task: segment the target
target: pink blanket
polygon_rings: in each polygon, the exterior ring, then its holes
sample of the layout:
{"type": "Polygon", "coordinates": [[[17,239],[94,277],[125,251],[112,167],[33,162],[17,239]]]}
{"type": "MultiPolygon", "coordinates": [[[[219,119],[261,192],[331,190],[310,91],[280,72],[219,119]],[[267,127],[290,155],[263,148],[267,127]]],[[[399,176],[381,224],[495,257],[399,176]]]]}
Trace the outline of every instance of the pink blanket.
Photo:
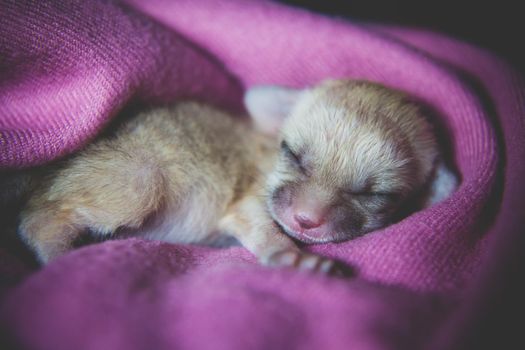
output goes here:
{"type": "Polygon", "coordinates": [[[525,193],[521,178],[525,173],[524,88],[516,73],[501,60],[484,51],[446,37],[419,30],[355,24],[272,3],[237,0],[128,0],[124,4],[111,1],[0,1],[0,167],[15,168],[41,164],[74,151],[91,139],[116,113],[132,103],[159,103],[189,96],[239,110],[243,87],[265,83],[305,86],[328,77],[352,77],[378,81],[417,96],[436,110],[450,131],[454,159],[462,178],[460,189],[444,203],[414,214],[394,225],[352,241],[311,247],[313,251],[342,260],[358,269],[357,278],[347,280],[263,267],[242,247],[221,250],[130,239],[97,244],[74,251],[38,271],[26,271],[22,260],[7,247],[0,247],[0,272],[5,278],[27,277],[5,292],[0,313],[9,341],[26,349],[358,349],[469,348],[473,343],[470,330],[512,276],[502,274],[512,259],[518,257],[525,193]]]}

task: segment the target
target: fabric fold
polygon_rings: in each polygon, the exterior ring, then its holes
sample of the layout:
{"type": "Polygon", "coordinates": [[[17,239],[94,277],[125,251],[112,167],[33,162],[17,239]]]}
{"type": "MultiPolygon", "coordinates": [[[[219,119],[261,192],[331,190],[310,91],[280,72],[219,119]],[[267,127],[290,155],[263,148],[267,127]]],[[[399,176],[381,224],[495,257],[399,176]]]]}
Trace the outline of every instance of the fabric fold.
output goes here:
{"type": "MultiPolygon", "coordinates": [[[[445,348],[467,333],[478,302],[488,299],[496,286],[490,283],[516,241],[524,220],[515,209],[525,207],[525,192],[520,180],[525,171],[525,101],[522,81],[516,72],[490,53],[450,38],[422,30],[353,23],[270,2],[230,0],[186,0],[68,1],[58,3],[45,1],[1,1],[0,20],[0,167],[8,169],[40,165],[76,151],[92,139],[113,117],[135,103],[158,104],[186,98],[196,98],[240,112],[243,88],[257,84],[310,85],[327,78],[353,78],[377,81],[410,94],[428,106],[448,131],[451,157],[462,178],[460,187],[447,201],[418,212],[393,225],[348,242],[311,246],[306,249],[350,263],[359,272],[354,279],[346,280],[262,267],[244,248],[215,249],[131,239],[105,242],[76,250],[33,272],[6,293],[0,311],[0,317],[11,340],[24,348],[33,349],[268,349],[398,349],[445,348]]],[[[16,257],[5,246],[0,252],[7,266],[17,266],[16,257]]]]}

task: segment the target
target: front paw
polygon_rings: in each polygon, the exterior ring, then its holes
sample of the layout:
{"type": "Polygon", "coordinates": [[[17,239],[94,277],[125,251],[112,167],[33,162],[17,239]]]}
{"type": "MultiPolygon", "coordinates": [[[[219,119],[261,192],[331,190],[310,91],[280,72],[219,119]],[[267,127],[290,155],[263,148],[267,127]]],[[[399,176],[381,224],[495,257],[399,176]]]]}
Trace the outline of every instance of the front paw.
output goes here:
{"type": "Polygon", "coordinates": [[[280,267],[292,267],[301,270],[335,276],[346,276],[353,275],[353,270],[337,261],[317,255],[311,254],[296,250],[284,250],[272,254],[268,259],[267,263],[269,266],[280,267]]]}

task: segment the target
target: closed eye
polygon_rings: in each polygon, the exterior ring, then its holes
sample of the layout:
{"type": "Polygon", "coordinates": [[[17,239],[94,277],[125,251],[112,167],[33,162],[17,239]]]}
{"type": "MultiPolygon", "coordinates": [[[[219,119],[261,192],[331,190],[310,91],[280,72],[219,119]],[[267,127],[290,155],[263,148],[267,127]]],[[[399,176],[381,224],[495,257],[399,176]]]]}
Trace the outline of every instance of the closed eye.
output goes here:
{"type": "Polygon", "coordinates": [[[353,198],[368,211],[371,213],[381,214],[380,213],[384,214],[393,210],[400,204],[401,195],[396,193],[380,192],[364,192],[360,193],[356,193],[349,195],[353,198]]]}
{"type": "Polygon", "coordinates": [[[302,162],[300,155],[299,155],[293,151],[291,149],[284,139],[281,143],[281,149],[286,158],[290,160],[294,166],[296,166],[302,173],[306,175],[307,171],[304,166],[302,162]]]}
{"type": "Polygon", "coordinates": [[[349,194],[355,197],[366,199],[378,199],[390,201],[395,201],[399,199],[400,198],[400,194],[396,193],[384,192],[353,192],[349,194]]]}

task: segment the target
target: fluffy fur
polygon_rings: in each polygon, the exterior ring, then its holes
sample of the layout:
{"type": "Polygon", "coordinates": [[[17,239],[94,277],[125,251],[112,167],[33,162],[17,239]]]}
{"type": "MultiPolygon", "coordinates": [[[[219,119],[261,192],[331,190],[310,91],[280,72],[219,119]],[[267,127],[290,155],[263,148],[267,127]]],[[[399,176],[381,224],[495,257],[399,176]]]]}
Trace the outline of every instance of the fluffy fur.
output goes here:
{"type": "Polygon", "coordinates": [[[289,236],[305,242],[327,242],[351,238],[387,224],[409,197],[422,189],[434,170],[439,151],[432,130],[417,106],[400,93],[369,82],[330,81],[308,90],[297,90],[275,87],[252,88],[246,95],[246,106],[255,119],[254,128],[215,108],[194,102],[181,102],[172,107],[158,108],[138,114],[121,126],[113,137],[101,139],[70,159],[47,169],[48,175],[36,186],[20,216],[19,233],[44,263],[71,249],[75,241],[87,232],[105,236],[119,232],[179,243],[210,243],[225,234],[233,236],[265,264],[294,266],[310,270],[333,272],[336,267],[331,260],[301,252],[289,236]]]}
{"type": "Polygon", "coordinates": [[[388,224],[402,207],[409,205],[409,201],[427,185],[438,161],[438,146],[431,126],[421,112],[420,107],[401,93],[370,82],[356,81],[330,81],[296,95],[282,129],[282,152],[275,169],[269,176],[267,188],[271,194],[268,205],[273,217],[288,234],[305,242],[322,242],[337,241],[355,237],[388,224]]]}

